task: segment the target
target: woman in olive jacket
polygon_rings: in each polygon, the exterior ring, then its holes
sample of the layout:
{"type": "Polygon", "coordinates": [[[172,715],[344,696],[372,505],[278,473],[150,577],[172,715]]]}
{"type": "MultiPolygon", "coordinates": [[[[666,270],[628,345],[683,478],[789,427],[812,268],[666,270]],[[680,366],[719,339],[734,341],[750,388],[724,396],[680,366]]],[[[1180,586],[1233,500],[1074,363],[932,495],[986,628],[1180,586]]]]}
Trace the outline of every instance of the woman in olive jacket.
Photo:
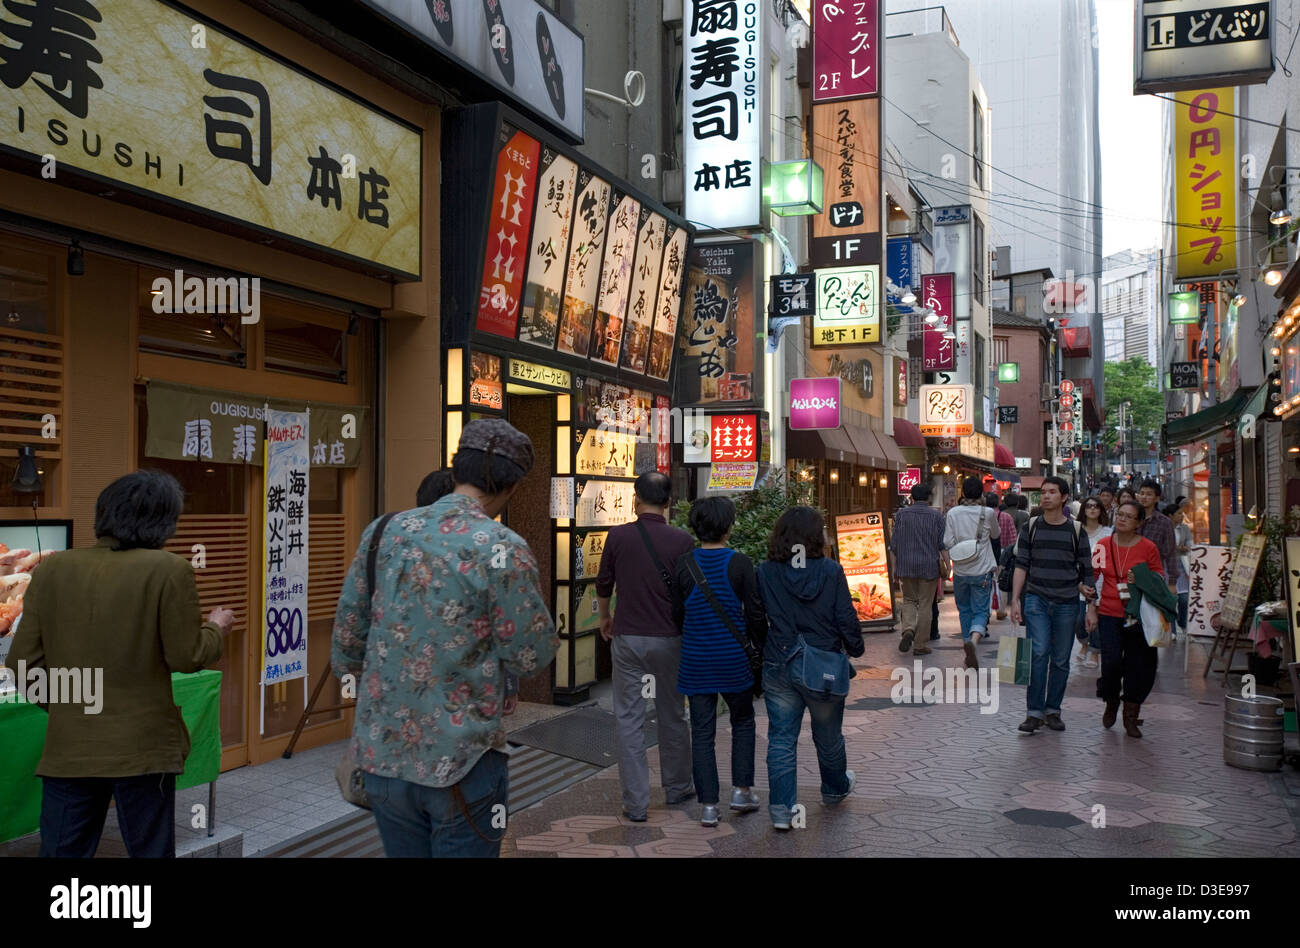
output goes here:
{"type": "Polygon", "coordinates": [[[193,569],[186,559],[160,549],[176,529],[183,503],[183,489],[169,474],[140,470],[112,482],[97,498],[95,521],[96,546],[54,554],[34,572],[8,662],[19,674],[18,687],[26,692],[34,674],[48,680],[46,694],[29,693],[49,712],[45,749],[36,773],[43,778],[41,856],[87,859],[95,854],[110,799],[114,800],[128,856],[139,857],[175,856],[174,808],[176,775],[182,772],[190,747],[188,733],[172,695],[171,672],[195,673],[217,661],[234,618],[232,611],[218,607],[203,621],[193,569]],[[73,674],[82,685],[77,694],[54,694],[54,683],[73,674]]]}

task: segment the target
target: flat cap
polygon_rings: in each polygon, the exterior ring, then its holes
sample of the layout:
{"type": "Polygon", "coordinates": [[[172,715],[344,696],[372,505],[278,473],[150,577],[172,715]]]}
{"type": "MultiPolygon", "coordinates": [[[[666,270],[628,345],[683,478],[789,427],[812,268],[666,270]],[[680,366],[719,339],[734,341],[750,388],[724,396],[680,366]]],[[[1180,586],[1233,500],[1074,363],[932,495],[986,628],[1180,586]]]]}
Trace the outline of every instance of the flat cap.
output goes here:
{"type": "Polygon", "coordinates": [[[458,445],[458,450],[475,450],[507,459],[527,473],[534,464],[534,450],[530,438],[501,418],[483,418],[472,421],[463,428],[458,445]]]}

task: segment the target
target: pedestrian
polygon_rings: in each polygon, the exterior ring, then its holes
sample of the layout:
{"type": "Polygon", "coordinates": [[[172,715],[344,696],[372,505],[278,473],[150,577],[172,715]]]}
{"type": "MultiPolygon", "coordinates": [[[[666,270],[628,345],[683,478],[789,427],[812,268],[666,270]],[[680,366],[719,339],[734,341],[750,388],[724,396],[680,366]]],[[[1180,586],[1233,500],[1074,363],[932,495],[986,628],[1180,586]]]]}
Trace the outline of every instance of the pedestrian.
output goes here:
{"type": "Polygon", "coordinates": [[[947,512],[943,542],[953,563],[954,579],[954,596],[958,610],[965,657],[965,667],[978,669],[975,648],[986,634],[993,582],[992,575],[996,565],[991,544],[992,538],[1001,534],[995,513],[983,504],[982,483],[978,477],[969,476],[962,483],[962,500],[947,512]]]}
{"type": "Polygon", "coordinates": [[[1108,518],[1108,522],[1113,521],[1115,509],[1115,491],[1109,486],[1102,486],[1097,493],[1097,497],[1100,502],[1108,518]]]}
{"type": "Polygon", "coordinates": [[[1029,507],[1027,494],[1018,494],[1014,496],[1015,506],[1010,512],[1014,521],[1018,535],[1020,531],[1028,521],[1029,517],[1028,508],[1029,507]]]}
{"type": "Polygon", "coordinates": [[[1141,738],[1139,710],[1153,688],[1158,665],[1158,650],[1147,643],[1141,621],[1126,614],[1127,603],[1136,591],[1135,564],[1144,564],[1163,579],[1163,565],[1158,549],[1152,541],[1139,535],[1138,528],[1144,518],[1142,505],[1126,500],[1117,511],[1113,534],[1102,540],[1094,560],[1095,575],[1100,584],[1100,602],[1088,605],[1088,627],[1100,629],[1102,648],[1102,669],[1097,688],[1098,696],[1106,703],[1101,723],[1107,728],[1113,727],[1122,701],[1125,732],[1130,737],[1141,738]]]}
{"type": "Polygon", "coordinates": [[[384,517],[367,527],[343,585],[334,621],[332,663],[336,675],[351,674],[358,680],[353,747],[387,857],[497,857],[505,829],[496,821],[507,803],[508,781],[500,670],[527,677],[550,663],[559,645],[532,553],[519,535],[496,520],[533,466],[534,450],[528,437],[500,419],[477,419],[464,426],[452,466],[455,489],[432,504],[384,517]]]}
{"type": "MultiPolygon", "coordinates": [[[[1095,551],[1100,540],[1112,533],[1110,517],[1100,497],[1091,497],[1084,502],[1076,518],[1082,525],[1088,537],[1090,549],[1095,551]]],[[[1099,631],[1086,629],[1085,614],[1086,600],[1081,596],[1081,603],[1076,626],[1076,633],[1080,643],[1079,655],[1076,659],[1082,667],[1093,669],[1099,667],[1101,643],[1099,631]]]]}
{"type": "Polygon", "coordinates": [[[922,480],[911,488],[912,504],[898,513],[890,547],[894,554],[897,574],[901,580],[902,596],[899,616],[902,632],[898,651],[906,652],[916,646],[916,654],[925,654],[931,650],[924,643],[931,641],[932,615],[939,579],[951,566],[943,540],[945,522],[944,515],[929,503],[932,495],[932,485],[922,480]]]}
{"type": "Polygon", "coordinates": [[[682,645],[681,630],[672,618],[672,564],[695,547],[690,534],[667,523],[672,482],[660,472],[641,473],[634,483],[634,521],[612,528],[607,535],[596,584],[601,637],[611,642],[614,711],[617,721],[619,768],[624,816],[632,822],[645,822],[650,799],[649,772],[644,735],[646,675],[652,684],[657,714],[661,781],[669,807],[693,800],[691,739],[685,715],[685,698],[678,689],[682,645]],[[617,589],[617,614],[611,614],[611,598],[617,589]]]}
{"type": "MultiPolygon", "coordinates": [[[[1014,518],[1007,508],[1007,498],[1004,496],[1002,506],[998,513],[1000,549],[998,556],[998,564],[1000,568],[1014,545],[1018,534],[1014,518]]],[[[995,570],[994,594],[997,599],[997,608],[996,615],[999,620],[1007,619],[1009,605],[1005,600],[1005,593],[998,589],[996,581],[997,574],[995,570]]]]}
{"type": "Polygon", "coordinates": [[[52,682],[71,673],[81,682],[94,670],[94,697],[87,686],[76,701],[28,696],[48,713],[44,749],[35,773],[42,778],[40,856],[60,858],[92,858],[97,850],[110,800],[114,801],[127,855],[133,858],[175,857],[175,780],[182,772],[192,744],[173,695],[171,674],[196,672],[217,662],[235,619],[232,610],[216,607],[203,619],[193,568],[188,560],[161,548],[175,533],[185,500],[181,486],[170,474],[143,469],[114,480],[98,496],[95,509],[95,546],[56,553],[34,570],[24,598],[24,611],[7,660],[11,668],[45,669],[52,682]]]}
{"type": "Polygon", "coordinates": [[[1136,490],[1126,486],[1119,489],[1116,495],[1115,508],[1117,509],[1119,504],[1129,501],[1137,502],[1137,497],[1136,490]]]}
{"type": "Polygon", "coordinates": [[[1018,625],[1023,621],[1031,641],[1031,672],[1027,695],[1027,717],[1018,729],[1031,734],[1045,723],[1053,731],[1064,731],[1061,708],[1069,673],[1069,662],[1081,594],[1090,601],[1096,595],[1088,539],[1080,523],[1066,517],[1063,509],[1070,490],[1066,481],[1058,476],[1045,477],[1041,491],[1042,515],[1031,519],[1018,537],[1016,565],[1013,582],[1011,617],[1018,625]]]}
{"type": "Polygon", "coordinates": [[[769,621],[763,673],[768,725],[769,808],[773,827],[788,831],[797,801],[797,743],[805,708],[811,717],[812,738],[819,766],[823,804],[831,807],[846,798],[854,786],[855,772],[848,770],[842,723],[849,678],[855,674],[847,658],[861,656],[866,648],[843,569],[825,554],[823,515],[811,507],[795,506],[781,514],[769,539],[768,560],[757,568],[759,586],[769,621]]]}
{"type": "Polygon", "coordinates": [[[726,703],[732,729],[730,810],[744,813],[758,810],[760,803],[754,790],[756,730],[754,706],[755,679],[750,658],[759,659],[766,640],[767,622],[752,560],[728,546],[735,519],[735,504],[727,497],[706,497],[693,502],[688,522],[701,546],[677,559],[674,575],[673,620],[681,632],[681,657],[677,690],[689,698],[693,778],[702,808],[700,821],[703,826],[716,826],[719,819],[719,781],[715,751],[716,724],[719,697],[726,703]]]}
{"type": "Polygon", "coordinates": [[[1137,493],[1137,499],[1145,512],[1139,530],[1141,535],[1155,543],[1162,560],[1162,574],[1172,593],[1176,596],[1179,578],[1182,574],[1173,522],[1158,509],[1162,489],[1155,479],[1147,479],[1141,483],[1137,493]]]}
{"type": "Polygon", "coordinates": [[[1180,574],[1176,584],[1178,607],[1177,623],[1179,634],[1187,635],[1187,628],[1190,588],[1190,573],[1188,558],[1193,541],[1191,529],[1187,521],[1189,507],[1177,500],[1166,506],[1164,512],[1174,524],[1177,554],[1179,558],[1180,574]]]}

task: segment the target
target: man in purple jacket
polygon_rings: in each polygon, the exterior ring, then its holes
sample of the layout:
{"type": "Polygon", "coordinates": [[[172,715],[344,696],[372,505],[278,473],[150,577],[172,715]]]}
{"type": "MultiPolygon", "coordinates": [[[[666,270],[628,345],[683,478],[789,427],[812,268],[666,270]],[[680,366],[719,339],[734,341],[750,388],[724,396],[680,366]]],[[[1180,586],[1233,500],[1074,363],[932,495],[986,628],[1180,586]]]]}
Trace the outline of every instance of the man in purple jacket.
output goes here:
{"type": "Polygon", "coordinates": [[[671,483],[664,474],[653,472],[640,475],[635,482],[634,510],[638,520],[609,530],[596,583],[601,636],[611,643],[613,667],[613,700],[619,740],[619,765],[624,813],[632,822],[644,822],[649,804],[649,772],[644,739],[645,696],[653,694],[657,708],[661,779],[669,806],[693,799],[691,747],[684,698],[676,689],[681,652],[681,633],[672,619],[671,576],[677,558],[695,547],[691,534],[667,524],[671,483]],[[617,590],[617,615],[611,615],[611,598],[617,590]]]}

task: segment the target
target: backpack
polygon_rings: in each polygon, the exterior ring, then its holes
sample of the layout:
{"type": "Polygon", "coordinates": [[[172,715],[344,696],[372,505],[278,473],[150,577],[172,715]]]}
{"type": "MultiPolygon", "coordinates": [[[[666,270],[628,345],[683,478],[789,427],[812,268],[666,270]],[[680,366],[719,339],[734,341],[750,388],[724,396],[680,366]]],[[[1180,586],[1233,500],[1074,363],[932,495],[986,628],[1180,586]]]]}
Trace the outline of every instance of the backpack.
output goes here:
{"type": "MultiPolygon", "coordinates": [[[[1011,557],[1009,567],[1006,561],[1008,556],[1004,551],[1002,569],[999,575],[999,588],[1009,593],[1013,587],[1012,581],[1015,568],[1015,558],[1018,554],[1019,548],[1019,537],[1017,541],[1010,551],[1011,557]]],[[[1067,518],[1068,522],[1072,525],[1074,534],[1074,559],[1077,565],[1080,540],[1083,533],[1083,525],[1073,518],[1067,518]]],[[[1028,523],[1028,541],[1031,549],[1041,516],[1031,517],[1028,523]]]]}

